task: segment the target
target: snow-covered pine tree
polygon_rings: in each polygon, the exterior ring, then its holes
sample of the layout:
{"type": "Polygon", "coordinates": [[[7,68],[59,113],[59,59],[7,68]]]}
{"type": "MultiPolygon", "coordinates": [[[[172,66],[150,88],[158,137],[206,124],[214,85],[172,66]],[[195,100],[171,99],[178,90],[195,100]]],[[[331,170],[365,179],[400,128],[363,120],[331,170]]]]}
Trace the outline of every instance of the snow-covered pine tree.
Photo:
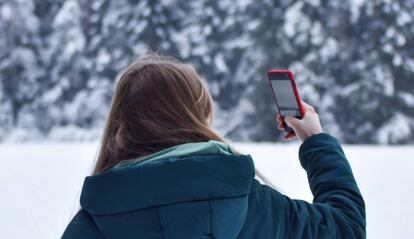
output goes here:
{"type": "Polygon", "coordinates": [[[0,0],[0,140],[34,140],[45,139],[60,140],[97,139],[100,135],[118,73],[134,59],[149,50],[175,56],[194,65],[205,80],[216,101],[216,119],[214,127],[227,137],[237,140],[277,140],[275,106],[264,74],[271,68],[289,68],[294,70],[302,97],[316,106],[325,129],[348,143],[414,143],[414,102],[412,74],[414,70],[413,21],[414,2],[401,0],[389,1],[314,0],[252,1],[178,0],[174,1],[126,0],[113,1],[107,0],[0,0]]]}

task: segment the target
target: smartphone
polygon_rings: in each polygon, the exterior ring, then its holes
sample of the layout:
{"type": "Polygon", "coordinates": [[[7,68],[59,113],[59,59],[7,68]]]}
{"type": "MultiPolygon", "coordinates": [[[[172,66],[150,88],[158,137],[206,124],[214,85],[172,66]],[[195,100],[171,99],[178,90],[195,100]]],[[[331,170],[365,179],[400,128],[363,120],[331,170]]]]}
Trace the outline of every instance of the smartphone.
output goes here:
{"type": "MultiPolygon", "coordinates": [[[[273,94],[276,104],[278,112],[284,120],[284,116],[292,116],[301,119],[304,114],[304,109],[301,103],[300,97],[296,86],[294,78],[294,74],[289,70],[269,70],[267,74],[268,78],[273,94]]],[[[286,132],[289,133],[293,131],[293,129],[287,126],[287,125],[283,119],[283,125],[286,132]]]]}

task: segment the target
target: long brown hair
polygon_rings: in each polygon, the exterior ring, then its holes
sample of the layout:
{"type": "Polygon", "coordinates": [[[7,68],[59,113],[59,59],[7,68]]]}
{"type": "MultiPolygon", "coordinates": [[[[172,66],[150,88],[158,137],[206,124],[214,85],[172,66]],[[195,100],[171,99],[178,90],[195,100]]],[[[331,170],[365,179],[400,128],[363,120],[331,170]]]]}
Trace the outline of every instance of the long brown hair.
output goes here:
{"type": "Polygon", "coordinates": [[[211,129],[213,114],[213,102],[212,97],[193,67],[189,64],[185,64],[172,57],[161,56],[152,52],[138,59],[128,66],[119,79],[111,104],[97,160],[92,175],[102,172],[123,160],[135,158],[153,153],[166,148],[185,143],[213,140],[220,141],[228,144],[227,140],[220,136],[211,129]]]}

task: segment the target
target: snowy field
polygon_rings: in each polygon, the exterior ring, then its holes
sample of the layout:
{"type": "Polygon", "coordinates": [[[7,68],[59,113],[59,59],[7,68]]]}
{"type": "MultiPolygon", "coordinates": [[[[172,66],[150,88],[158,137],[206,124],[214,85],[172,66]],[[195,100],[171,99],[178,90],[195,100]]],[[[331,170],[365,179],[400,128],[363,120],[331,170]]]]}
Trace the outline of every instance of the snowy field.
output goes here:
{"type": "MultiPolygon", "coordinates": [[[[0,161],[2,168],[0,175],[0,211],[1,239],[54,239],[59,238],[65,227],[79,206],[78,201],[83,179],[91,169],[93,159],[97,152],[97,144],[0,144],[0,161]]],[[[391,147],[387,146],[344,146],[346,154],[350,162],[367,205],[367,224],[368,238],[407,238],[414,235],[414,146],[391,147]]],[[[306,175],[300,166],[297,156],[298,144],[251,144],[239,143],[234,146],[242,152],[253,156],[257,168],[263,172],[283,193],[288,195],[292,198],[298,198],[311,201],[312,197],[307,184],[306,175]]]]}

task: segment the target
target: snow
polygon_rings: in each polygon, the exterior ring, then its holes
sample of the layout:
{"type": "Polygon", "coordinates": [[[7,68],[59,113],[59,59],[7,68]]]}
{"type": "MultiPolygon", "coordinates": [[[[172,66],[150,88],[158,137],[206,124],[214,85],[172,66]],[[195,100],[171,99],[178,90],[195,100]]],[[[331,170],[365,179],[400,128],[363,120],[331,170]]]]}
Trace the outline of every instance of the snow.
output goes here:
{"type": "Polygon", "coordinates": [[[2,16],[4,20],[10,20],[12,17],[13,13],[12,9],[9,4],[4,4],[2,8],[0,10],[0,16],[2,16]]]}
{"type": "MultiPolygon", "coordinates": [[[[217,130],[215,131],[220,132],[225,135],[233,131],[237,128],[241,127],[243,123],[243,119],[237,116],[246,113],[253,112],[255,109],[254,105],[251,102],[247,100],[241,100],[238,105],[233,108],[229,111],[224,111],[219,105],[215,104],[214,114],[219,114],[222,116],[221,120],[214,120],[213,123],[213,127],[217,130]]],[[[248,138],[245,136],[241,136],[241,138],[248,138]]]]}
{"type": "Polygon", "coordinates": [[[401,26],[412,23],[413,19],[413,17],[405,10],[401,10],[403,11],[398,11],[399,15],[398,13],[397,22],[400,27],[401,26]]]}
{"type": "Polygon", "coordinates": [[[249,31],[257,29],[257,27],[259,27],[261,23],[262,22],[258,19],[254,19],[254,20],[248,22],[246,26],[246,29],[251,30],[249,31]]]}
{"type": "Polygon", "coordinates": [[[380,128],[377,134],[379,142],[383,144],[385,144],[388,142],[392,142],[396,143],[411,133],[411,119],[400,113],[396,113],[393,117],[380,128]]]}
{"type": "Polygon", "coordinates": [[[101,49],[98,54],[96,62],[97,65],[103,65],[108,64],[111,60],[111,56],[107,51],[106,49],[101,49]]]}
{"type": "Polygon", "coordinates": [[[304,16],[301,12],[301,10],[303,6],[303,2],[297,2],[288,9],[285,15],[285,22],[283,27],[285,32],[287,36],[292,37],[295,35],[296,31],[296,26],[300,23],[298,22],[305,21],[304,16]]]}
{"type": "Polygon", "coordinates": [[[224,45],[226,49],[234,49],[238,48],[240,49],[247,48],[253,45],[251,38],[245,34],[244,35],[240,35],[239,37],[232,39],[227,42],[222,45],[224,45]]]}
{"type": "MultiPolygon", "coordinates": [[[[385,66],[378,65],[374,67],[374,78],[375,82],[382,86],[384,95],[389,96],[393,95],[395,90],[394,87],[394,78],[391,72],[390,71],[389,67],[385,66]]],[[[394,57],[394,64],[398,63],[398,60],[395,60],[396,54],[394,57]]]]}
{"type": "MultiPolygon", "coordinates": [[[[78,201],[84,177],[89,173],[98,149],[98,143],[78,143],[64,144],[54,143],[45,143],[41,144],[0,144],[0,161],[3,167],[0,177],[0,190],[3,194],[0,198],[1,211],[0,222],[2,226],[2,239],[18,239],[22,238],[43,239],[59,238],[64,229],[79,207],[78,201]]],[[[414,146],[349,146],[345,145],[344,149],[352,167],[358,184],[366,202],[367,210],[367,232],[368,238],[403,238],[414,233],[412,222],[414,215],[414,208],[411,204],[414,200],[414,176],[412,172],[414,168],[414,161],[410,155],[414,155],[414,146]]],[[[291,197],[311,201],[312,197],[307,184],[306,174],[299,164],[297,151],[299,146],[297,143],[282,143],[278,144],[264,143],[257,144],[251,143],[234,143],[235,148],[243,153],[251,154],[255,161],[256,167],[283,193],[291,197]]]]}
{"type": "Polygon", "coordinates": [[[82,50],[86,44],[84,37],[82,37],[82,28],[80,27],[81,23],[80,17],[81,15],[80,11],[80,7],[77,2],[73,1],[66,1],[58,13],[55,19],[54,24],[54,28],[57,29],[57,32],[61,31],[63,33],[61,37],[63,38],[58,40],[60,41],[54,43],[61,45],[61,41],[64,39],[68,40],[66,45],[64,47],[65,56],[72,56],[76,52],[82,50]]]}
{"type": "Polygon", "coordinates": [[[205,45],[203,45],[199,44],[201,45],[196,45],[195,47],[191,49],[191,52],[195,55],[201,56],[205,56],[209,51],[208,47],[205,45]]]}
{"type": "Polygon", "coordinates": [[[104,2],[105,1],[93,1],[91,4],[92,9],[96,11],[97,10],[101,8],[104,2]]]}
{"type": "Polygon", "coordinates": [[[93,129],[93,128],[86,130],[85,129],[73,124],[70,124],[70,125],[54,127],[49,133],[47,138],[56,142],[73,142],[73,139],[76,139],[76,141],[91,141],[102,136],[102,130],[93,129]]]}
{"type": "Polygon", "coordinates": [[[400,55],[396,54],[395,54],[393,58],[393,64],[396,66],[401,66],[402,62],[403,64],[402,60],[402,57],[400,55]]]}
{"type": "Polygon", "coordinates": [[[385,43],[387,44],[384,44],[382,48],[384,52],[392,54],[394,52],[393,45],[389,43],[385,43]]]}
{"type": "Polygon", "coordinates": [[[31,121],[34,119],[31,117],[27,117],[23,120],[19,121],[21,125],[24,125],[24,127],[17,127],[12,130],[4,139],[10,142],[24,142],[28,141],[33,140],[33,137],[39,138],[43,138],[42,137],[40,133],[37,129],[28,130],[26,125],[31,121]]]}
{"type": "Polygon", "coordinates": [[[185,35],[178,32],[173,29],[171,29],[170,32],[171,37],[177,44],[177,46],[180,50],[181,55],[184,57],[188,57],[190,54],[190,46],[187,41],[188,41],[188,39],[185,35]]]}
{"type": "Polygon", "coordinates": [[[351,0],[352,4],[350,4],[351,11],[352,17],[352,22],[356,22],[358,20],[360,13],[360,9],[363,4],[366,1],[364,0],[351,0]]]}
{"type": "Polygon", "coordinates": [[[332,38],[328,38],[324,44],[320,51],[320,55],[324,62],[325,62],[330,59],[329,58],[333,57],[337,54],[338,50],[338,44],[336,40],[332,38]]]}
{"type": "Polygon", "coordinates": [[[313,45],[320,45],[322,44],[325,37],[323,33],[323,29],[321,24],[320,22],[316,22],[311,29],[311,41],[313,45]]]}
{"type": "Polygon", "coordinates": [[[215,65],[220,72],[224,72],[224,73],[228,71],[228,68],[225,62],[224,57],[222,53],[219,53],[215,55],[214,61],[215,65]]]}
{"type": "Polygon", "coordinates": [[[404,35],[401,34],[397,34],[396,37],[396,41],[397,45],[401,47],[405,45],[406,43],[406,37],[405,39],[404,35]]]}
{"type": "Polygon", "coordinates": [[[404,100],[407,105],[408,106],[413,107],[414,105],[414,95],[413,93],[401,92],[400,92],[398,96],[404,100]]]}
{"type": "Polygon", "coordinates": [[[56,101],[62,93],[62,89],[61,85],[57,85],[49,91],[47,92],[43,95],[43,99],[45,102],[52,103],[56,101]]]}
{"type": "Polygon", "coordinates": [[[313,6],[320,6],[320,0],[307,0],[306,2],[313,6]]]}

